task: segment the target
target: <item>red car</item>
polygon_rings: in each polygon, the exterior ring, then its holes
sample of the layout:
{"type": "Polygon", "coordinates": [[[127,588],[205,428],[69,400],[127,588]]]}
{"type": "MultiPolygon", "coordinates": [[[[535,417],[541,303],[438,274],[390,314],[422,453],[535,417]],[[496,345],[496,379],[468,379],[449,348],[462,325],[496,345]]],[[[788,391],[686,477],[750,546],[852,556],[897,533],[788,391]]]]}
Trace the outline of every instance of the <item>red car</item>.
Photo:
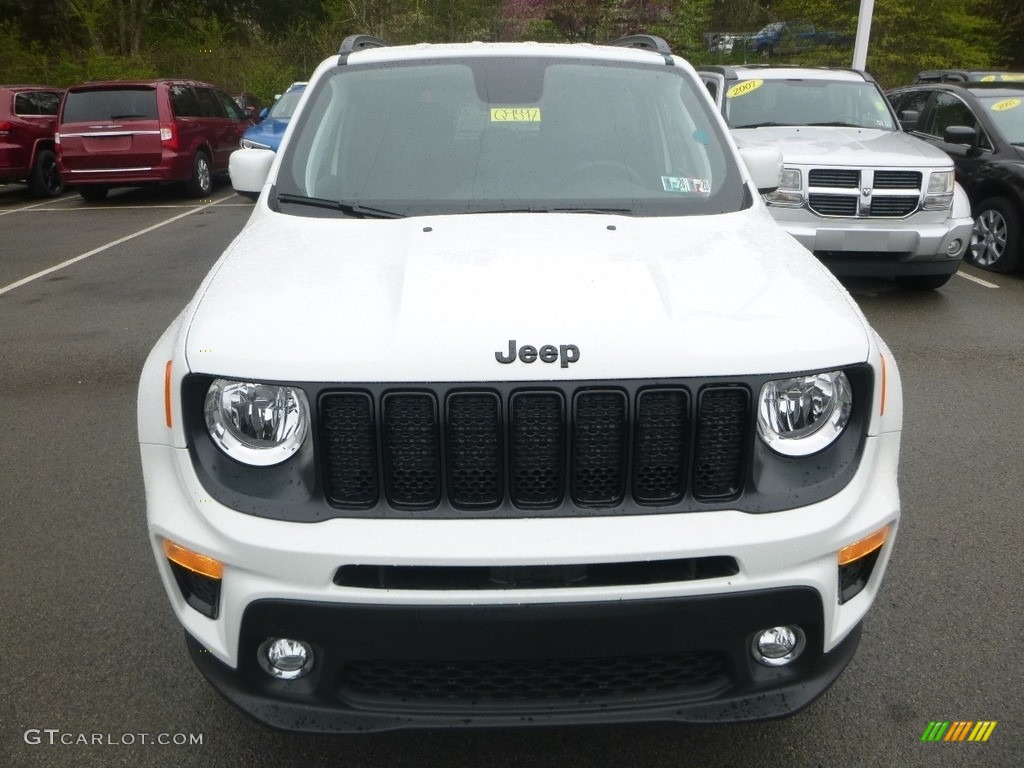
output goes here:
{"type": "Polygon", "coordinates": [[[58,111],[63,94],[63,90],[44,86],[16,85],[2,85],[0,89],[0,183],[27,182],[33,196],[52,197],[63,193],[63,184],[58,170],[54,142],[58,111]]]}
{"type": "Polygon", "coordinates": [[[88,201],[102,201],[110,188],[162,182],[183,182],[190,196],[201,197],[210,193],[214,176],[227,173],[230,153],[238,148],[241,135],[252,124],[232,98],[215,86],[195,81],[163,79],[144,81],[115,81],[81,84],[70,87],[62,103],[57,134],[58,158],[61,172],[68,183],[77,185],[81,196],[88,201]]]}

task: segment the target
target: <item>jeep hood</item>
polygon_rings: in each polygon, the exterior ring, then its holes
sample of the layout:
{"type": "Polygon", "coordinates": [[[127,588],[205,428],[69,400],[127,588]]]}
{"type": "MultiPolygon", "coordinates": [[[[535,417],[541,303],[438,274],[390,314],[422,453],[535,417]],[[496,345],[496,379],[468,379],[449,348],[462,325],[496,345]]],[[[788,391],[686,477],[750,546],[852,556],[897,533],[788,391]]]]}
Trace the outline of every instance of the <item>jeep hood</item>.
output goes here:
{"type": "Polygon", "coordinates": [[[825,166],[868,166],[952,168],[952,162],[948,155],[924,141],[902,132],[860,128],[798,126],[782,126],[732,130],[732,134],[739,146],[765,146],[778,148],[782,152],[785,164],[825,166]]]}
{"type": "Polygon", "coordinates": [[[259,380],[360,382],[596,379],[735,375],[826,369],[867,360],[870,344],[868,327],[856,305],[828,272],[759,207],[735,214],[693,217],[637,218],[596,214],[488,214],[379,220],[310,218],[258,211],[206,279],[194,300],[184,343],[189,368],[196,372],[259,380]],[[516,347],[577,347],[578,361],[500,363],[513,340],[516,347]]]}

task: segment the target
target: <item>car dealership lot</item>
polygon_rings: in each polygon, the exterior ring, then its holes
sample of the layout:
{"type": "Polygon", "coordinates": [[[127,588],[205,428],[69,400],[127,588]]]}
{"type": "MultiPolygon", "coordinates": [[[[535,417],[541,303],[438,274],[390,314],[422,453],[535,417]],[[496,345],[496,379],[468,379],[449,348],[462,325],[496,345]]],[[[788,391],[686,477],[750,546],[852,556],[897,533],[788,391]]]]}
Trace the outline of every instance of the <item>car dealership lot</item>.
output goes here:
{"type": "MultiPolygon", "coordinates": [[[[1024,279],[963,268],[963,275],[936,292],[909,293],[873,281],[850,284],[856,299],[898,357],[906,402],[901,480],[904,514],[893,560],[853,663],[830,691],[803,713],[784,721],[729,727],[646,726],[313,738],[275,733],[240,716],[204,682],[188,659],[179,628],[166,602],[147,543],[135,421],[136,384],[145,356],[248,216],[250,205],[221,184],[207,201],[185,200],[171,189],[117,190],[102,205],[87,204],[74,193],[40,203],[16,186],[0,187],[0,390],[4,407],[0,507],[5,568],[1,582],[0,765],[458,765],[658,766],[772,764],[803,765],[1017,765],[1024,742],[1024,698],[1018,681],[1024,658],[1020,612],[1020,512],[1024,486],[1024,407],[1019,380],[1024,368],[1024,279]],[[933,720],[995,720],[999,724],[984,744],[921,744],[920,735],[933,720]]],[[[272,322],[287,322],[287,308],[270,307],[272,322]]]]}

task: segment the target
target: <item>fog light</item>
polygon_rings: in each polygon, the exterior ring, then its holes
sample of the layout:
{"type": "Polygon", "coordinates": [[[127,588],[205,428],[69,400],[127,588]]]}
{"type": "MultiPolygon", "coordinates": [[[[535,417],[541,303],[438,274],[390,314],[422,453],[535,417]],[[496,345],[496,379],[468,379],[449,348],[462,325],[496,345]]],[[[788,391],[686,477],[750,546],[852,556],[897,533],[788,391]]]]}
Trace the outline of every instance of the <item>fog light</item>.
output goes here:
{"type": "Polygon", "coordinates": [[[294,680],[308,673],[314,662],[314,655],[310,645],[302,641],[283,638],[272,638],[265,641],[260,647],[258,653],[258,660],[262,668],[273,677],[286,680],[294,680]]]}
{"type": "Polygon", "coordinates": [[[805,646],[805,633],[797,626],[779,626],[764,630],[756,634],[752,643],[752,652],[754,657],[758,662],[767,666],[776,667],[786,665],[798,658],[805,646]]]}
{"type": "Polygon", "coordinates": [[[947,251],[950,256],[957,256],[960,252],[963,247],[963,243],[960,239],[955,239],[950,242],[947,248],[947,251]]]}

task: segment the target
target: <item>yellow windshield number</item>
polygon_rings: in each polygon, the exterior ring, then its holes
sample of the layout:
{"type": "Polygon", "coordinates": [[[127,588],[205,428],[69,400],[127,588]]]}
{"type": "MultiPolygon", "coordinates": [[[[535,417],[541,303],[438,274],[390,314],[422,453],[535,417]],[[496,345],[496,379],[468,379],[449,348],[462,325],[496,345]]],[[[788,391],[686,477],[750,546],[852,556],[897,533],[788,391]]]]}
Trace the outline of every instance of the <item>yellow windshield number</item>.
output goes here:
{"type": "Polygon", "coordinates": [[[1009,110],[1019,107],[1022,103],[1022,99],[1018,98],[1013,98],[998,102],[992,105],[991,110],[999,112],[1009,110]]]}
{"type": "Polygon", "coordinates": [[[750,93],[763,85],[764,81],[760,79],[754,79],[741,82],[731,87],[726,93],[726,98],[736,98],[750,93]]]}
{"type": "Polygon", "coordinates": [[[541,122],[541,111],[539,107],[495,107],[490,109],[490,122],[541,122]]]}

